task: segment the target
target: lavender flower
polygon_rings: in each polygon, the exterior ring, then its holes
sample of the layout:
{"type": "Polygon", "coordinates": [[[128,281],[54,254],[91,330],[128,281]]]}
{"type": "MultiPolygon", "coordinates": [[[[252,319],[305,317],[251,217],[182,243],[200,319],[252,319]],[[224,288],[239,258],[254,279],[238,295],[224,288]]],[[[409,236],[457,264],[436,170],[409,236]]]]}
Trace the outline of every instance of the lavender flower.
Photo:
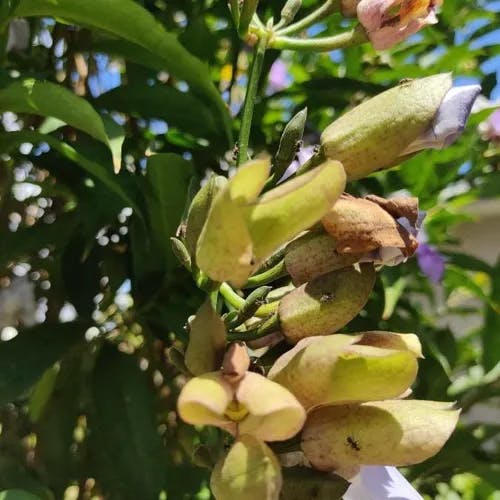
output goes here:
{"type": "Polygon", "coordinates": [[[284,89],[288,86],[288,70],[287,66],[281,59],[277,59],[273,64],[270,71],[269,76],[269,88],[271,92],[278,92],[284,89]]]}
{"type": "Polygon", "coordinates": [[[482,122],[479,126],[479,130],[483,139],[493,141],[500,141],[500,109],[498,109],[492,113],[486,121],[482,122]]]}
{"type": "Polygon", "coordinates": [[[354,477],[348,490],[344,495],[344,500],[423,500],[421,496],[402,475],[395,467],[379,466],[362,466],[358,475],[354,477]]]}
{"type": "Polygon", "coordinates": [[[403,156],[428,148],[437,149],[441,149],[450,145],[462,134],[474,103],[481,90],[480,85],[469,85],[471,86],[452,87],[445,96],[435,116],[431,126],[426,132],[410,144],[400,155],[403,156]]]}
{"type": "Polygon", "coordinates": [[[441,282],[445,269],[445,258],[435,249],[430,246],[426,243],[420,243],[416,253],[418,265],[423,274],[425,274],[432,283],[437,284],[441,282]]]}

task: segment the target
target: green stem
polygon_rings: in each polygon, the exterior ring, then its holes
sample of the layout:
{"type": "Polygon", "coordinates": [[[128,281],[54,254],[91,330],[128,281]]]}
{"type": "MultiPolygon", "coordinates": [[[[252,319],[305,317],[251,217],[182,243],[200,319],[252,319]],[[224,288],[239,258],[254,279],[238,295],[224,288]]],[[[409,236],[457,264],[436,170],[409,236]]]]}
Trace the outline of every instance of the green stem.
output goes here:
{"type": "Polygon", "coordinates": [[[283,29],[278,31],[277,35],[287,35],[294,34],[303,30],[311,26],[326,17],[335,12],[339,11],[340,1],[338,0],[328,0],[316,10],[307,16],[300,20],[283,29]]]}
{"type": "MultiPolygon", "coordinates": [[[[220,285],[219,292],[220,294],[228,304],[237,310],[241,310],[246,303],[245,299],[237,294],[229,284],[224,282],[220,285]]],[[[277,301],[262,305],[254,314],[254,316],[261,317],[266,317],[270,314],[274,313],[279,305],[279,301],[277,301]]]]}
{"type": "Polygon", "coordinates": [[[229,4],[230,8],[236,28],[237,30],[239,26],[240,17],[239,0],[230,0],[229,4]]]}
{"type": "Polygon", "coordinates": [[[248,157],[248,150],[253,114],[255,102],[259,86],[259,82],[263,66],[265,52],[267,47],[268,39],[267,34],[263,33],[258,43],[254,54],[244,106],[240,131],[239,139],[238,166],[247,161],[248,157]]]}
{"type": "Polygon", "coordinates": [[[272,282],[286,275],[287,273],[284,260],[281,260],[273,267],[260,274],[255,275],[249,278],[247,282],[243,288],[253,288],[262,286],[272,282]]]}
{"type": "Polygon", "coordinates": [[[219,292],[223,297],[226,301],[229,304],[236,309],[241,309],[245,303],[245,299],[239,296],[232,288],[229,284],[224,282],[220,285],[219,292]]]}
{"type": "Polygon", "coordinates": [[[268,319],[259,324],[260,325],[253,329],[249,330],[245,332],[228,332],[227,339],[229,342],[234,341],[250,341],[259,339],[279,330],[279,318],[277,314],[275,314],[268,319]]]}
{"type": "Polygon", "coordinates": [[[362,27],[358,26],[354,30],[330,37],[304,39],[281,36],[277,36],[271,40],[269,47],[274,49],[285,50],[324,52],[345,48],[363,43],[368,41],[366,33],[362,27]]]}

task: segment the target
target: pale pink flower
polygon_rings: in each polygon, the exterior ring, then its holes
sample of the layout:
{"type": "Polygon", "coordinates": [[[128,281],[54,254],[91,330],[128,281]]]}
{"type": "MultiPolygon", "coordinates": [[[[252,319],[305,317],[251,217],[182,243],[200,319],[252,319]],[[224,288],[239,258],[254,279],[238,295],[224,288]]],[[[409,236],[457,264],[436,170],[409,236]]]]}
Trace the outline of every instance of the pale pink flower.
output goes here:
{"type": "Polygon", "coordinates": [[[365,29],[375,49],[380,50],[387,49],[404,40],[427,25],[437,23],[436,8],[442,4],[442,0],[361,0],[357,7],[358,19],[365,29]]]}

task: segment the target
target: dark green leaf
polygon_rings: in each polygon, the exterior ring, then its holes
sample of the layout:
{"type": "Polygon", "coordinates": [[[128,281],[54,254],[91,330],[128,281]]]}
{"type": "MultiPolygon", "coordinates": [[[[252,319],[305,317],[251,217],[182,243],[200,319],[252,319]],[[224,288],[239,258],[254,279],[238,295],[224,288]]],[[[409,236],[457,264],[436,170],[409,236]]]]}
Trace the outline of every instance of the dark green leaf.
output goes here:
{"type": "Polygon", "coordinates": [[[96,474],[109,498],[125,500],[157,500],[161,491],[167,488],[168,467],[165,450],[163,449],[154,412],[154,395],[146,374],[140,370],[134,357],[120,353],[114,347],[106,346],[102,350],[95,369],[92,385],[95,407],[90,423],[90,444],[92,456],[97,466],[96,474]]]}
{"type": "Polygon", "coordinates": [[[41,377],[45,370],[61,358],[67,350],[82,338],[86,327],[81,323],[75,323],[53,324],[45,323],[22,332],[11,341],[0,343],[0,372],[2,376],[0,380],[0,406],[12,401],[21,396],[41,377]]]}

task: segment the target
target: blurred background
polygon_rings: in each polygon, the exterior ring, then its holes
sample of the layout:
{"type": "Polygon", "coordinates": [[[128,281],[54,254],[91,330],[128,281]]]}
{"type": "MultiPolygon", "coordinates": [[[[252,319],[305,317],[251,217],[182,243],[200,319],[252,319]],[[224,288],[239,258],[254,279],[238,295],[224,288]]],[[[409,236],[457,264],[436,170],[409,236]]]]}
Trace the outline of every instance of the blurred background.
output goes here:
{"type": "MultiPolygon", "coordinates": [[[[127,15],[127,0],[108,17],[95,18],[37,12],[37,2],[1,0],[0,5],[0,62],[0,490],[23,489],[22,499],[209,499],[208,470],[190,460],[197,444],[215,442],[218,431],[188,427],[177,419],[174,402],[184,379],[168,349],[186,340],[185,323],[204,299],[186,271],[178,266],[169,245],[182,214],[191,177],[200,182],[210,172],[227,172],[233,163],[233,144],[224,133],[213,107],[193,86],[170,72],[161,57],[135,43],[150,32],[143,19],[127,15]],[[90,136],[52,117],[37,103],[12,112],[12,92],[3,93],[16,81],[28,78],[51,81],[69,90],[97,110],[111,135],[124,141],[121,173],[115,177],[110,151],[90,136]],[[5,21],[18,3],[28,17],[5,21]],[[124,35],[119,37],[113,23],[121,24],[124,35]]],[[[461,424],[444,449],[435,458],[405,471],[419,491],[433,499],[500,500],[500,109],[500,1],[445,0],[437,25],[422,31],[390,51],[376,52],[368,45],[323,54],[268,51],[252,131],[251,150],[275,153],[284,124],[303,107],[309,108],[304,147],[316,145],[321,131],[344,111],[404,79],[452,71],[457,86],[478,83],[483,87],[463,136],[445,151],[425,151],[395,169],[349,185],[350,193],[388,196],[401,193],[419,197],[421,209],[427,212],[416,257],[396,268],[385,268],[365,309],[345,331],[382,330],[418,333],[425,350],[414,392],[419,399],[456,400],[463,409],[461,424]]],[[[138,0],[188,51],[206,64],[237,131],[251,53],[233,30],[226,2],[211,0],[138,0]]],[[[348,28],[352,22],[336,14],[307,33],[332,33],[348,28]]],[[[260,0],[260,17],[280,16],[281,0],[260,0]]],[[[59,95],[52,95],[50,105],[69,106],[59,95]]],[[[302,13],[307,13],[320,2],[304,0],[302,13]]]]}

